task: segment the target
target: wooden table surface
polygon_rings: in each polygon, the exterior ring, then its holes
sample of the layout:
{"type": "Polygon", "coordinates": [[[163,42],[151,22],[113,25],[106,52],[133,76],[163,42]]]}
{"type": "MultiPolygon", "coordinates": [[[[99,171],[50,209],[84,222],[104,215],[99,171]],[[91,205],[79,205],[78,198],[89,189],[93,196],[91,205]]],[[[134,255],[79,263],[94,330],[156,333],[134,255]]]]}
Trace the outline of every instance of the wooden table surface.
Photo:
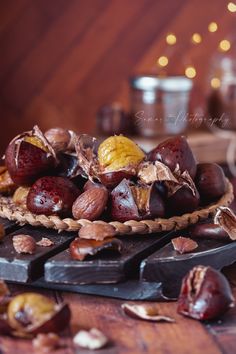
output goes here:
{"type": "MultiPolygon", "coordinates": [[[[69,303],[72,313],[71,326],[62,335],[62,340],[63,348],[54,352],[58,354],[83,353],[93,353],[92,351],[86,350],[77,350],[73,348],[72,341],[73,335],[81,328],[88,328],[95,327],[103,331],[110,338],[110,343],[105,349],[96,351],[98,353],[111,354],[122,353],[128,353],[137,354],[141,353],[196,354],[200,353],[215,354],[221,353],[228,354],[235,353],[236,333],[236,308],[233,308],[218,321],[203,323],[181,316],[176,313],[176,302],[171,302],[159,303],[160,313],[168,315],[176,319],[176,323],[152,323],[133,319],[126,316],[121,309],[121,305],[124,301],[94,296],[83,295],[54,291],[47,291],[43,290],[39,292],[54,298],[58,302],[64,301],[69,303]]],[[[0,336],[0,353],[15,354],[30,353],[34,353],[32,346],[31,340],[13,339],[8,337],[0,336]]],[[[230,281],[236,297],[236,264],[225,269],[225,273],[230,281]]],[[[10,285],[10,289],[15,293],[32,290],[28,286],[10,285]]]]}

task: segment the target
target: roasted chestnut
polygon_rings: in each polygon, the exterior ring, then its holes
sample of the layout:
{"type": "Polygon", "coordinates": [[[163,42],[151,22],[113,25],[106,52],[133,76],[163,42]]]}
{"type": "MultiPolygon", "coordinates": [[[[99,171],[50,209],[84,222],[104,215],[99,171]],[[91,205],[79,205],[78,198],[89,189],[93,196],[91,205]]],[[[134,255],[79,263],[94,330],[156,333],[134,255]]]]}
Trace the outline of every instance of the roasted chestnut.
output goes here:
{"type": "Polygon", "coordinates": [[[234,298],[228,281],[222,273],[210,267],[200,265],[195,267],[184,277],[178,301],[177,311],[182,314],[199,320],[209,320],[218,317],[226,312],[229,308],[234,306],[234,298]]]}
{"type": "Polygon", "coordinates": [[[195,183],[198,190],[200,194],[202,200],[206,203],[212,202],[219,198],[225,193],[226,189],[226,181],[224,173],[221,167],[214,163],[202,163],[197,165],[197,171],[195,179],[195,183]]]}
{"type": "Polygon", "coordinates": [[[196,161],[191,149],[189,146],[185,137],[180,136],[176,137],[170,138],[161,143],[148,154],[148,159],[151,161],[159,161],[163,163],[169,167],[174,172],[177,167],[179,165],[180,172],[188,171],[191,177],[194,178],[196,173],[196,161]]]}
{"type": "Polygon", "coordinates": [[[140,186],[132,184],[129,180],[124,179],[111,193],[111,215],[113,220],[121,221],[122,222],[130,220],[139,220],[148,218],[163,217],[165,214],[165,207],[164,202],[161,196],[156,188],[154,184],[150,186],[140,186]]]}
{"type": "Polygon", "coordinates": [[[27,198],[27,207],[31,212],[36,214],[53,215],[58,215],[63,217],[71,215],[72,205],[74,201],[80,193],[79,189],[67,178],[51,176],[47,176],[39,179],[33,184],[29,191],[27,198]]]}
{"type": "Polygon", "coordinates": [[[62,177],[66,177],[72,179],[80,175],[82,175],[82,170],[79,165],[78,160],[74,153],[58,153],[57,155],[58,161],[58,165],[56,169],[56,175],[62,177]]]}
{"type": "Polygon", "coordinates": [[[189,234],[191,238],[202,238],[209,239],[224,240],[229,241],[229,236],[225,230],[219,225],[211,223],[198,223],[194,225],[193,225],[188,228],[188,234],[189,234]]]}
{"type": "Polygon", "coordinates": [[[199,194],[197,190],[195,190],[195,195],[193,192],[189,187],[185,186],[184,186],[180,188],[173,194],[167,199],[167,206],[168,214],[171,215],[181,215],[186,213],[190,213],[197,209],[197,206],[198,208],[200,202],[200,198],[199,194]]]}
{"type": "Polygon", "coordinates": [[[35,181],[38,178],[48,173],[51,169],[55,167],[57,161],[55,153],[53,149],[45,137],[37,126],[35,126],[32,131],[29,131],[15,137],[8,146],[5,155],[5,163],[8,170],[13,181],[18,185],[29,185],[35,181]]]}
{"type": "Polygon", "coordinates": [[[88,256],[93,256],[99,253],[106,251],[115,251],[121,253],[123,246],[122,242],[118,239],[114,238],[106,238],[103,240],[86,239],[76,238],[70,245],[70,254],[73,259],[77,260],[82,261],[88,256]]]}
{"type": "Polygon", "coordinates": [[[136,175],[136,171],[135,169],[131,170],[128,169],[128,170],[123,169],[118,171],[108,172],[101,173],[99,174],[99,178],[102,184],[106,186],[106,187],[110,189],[114,188],[124,179],[131,179],[136,175]]]}
{"type": "Polygon", "coordinates": [[[21,335],[54,332],[59,332],[65,328],[69,324],[70,318],[70,312],[69,308],[66,304],[58,305],[54,303],[51,299],[42,295],[35,293],[23,293],[12,298],[8,306],[7,313],[7,317],[8,323],[14,333],[21,335]]]}

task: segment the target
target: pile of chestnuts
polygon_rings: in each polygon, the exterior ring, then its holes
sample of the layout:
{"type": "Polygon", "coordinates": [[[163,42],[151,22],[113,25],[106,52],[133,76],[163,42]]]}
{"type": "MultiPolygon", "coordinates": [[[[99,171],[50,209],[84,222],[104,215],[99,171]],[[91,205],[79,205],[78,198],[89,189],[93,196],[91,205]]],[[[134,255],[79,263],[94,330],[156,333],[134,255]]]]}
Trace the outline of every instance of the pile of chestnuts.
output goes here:
{"type": "Polygon", "coordinates": [[[226,192],[226,180],[223,171],[219,165],[212,163],[197,163],[185,137],[179,136],[170,138],[164,141],[147,154],[130,139],[122,135],[109,137],[100,143],[94,138],[84,134],[78,135],[72,131],[60,128],[53,128],[44,133],[36,125],[32,130],[16,136],[7,147],[5,155],[5,165],[0,170],[0,193],[12,195],[15,204],[35,214],[54,215],[61,217],[72,217],[76,219],[125,221],[158,218],[163,218],[190,213],[199,208],[212,203],[219,199],[226,192]]]}

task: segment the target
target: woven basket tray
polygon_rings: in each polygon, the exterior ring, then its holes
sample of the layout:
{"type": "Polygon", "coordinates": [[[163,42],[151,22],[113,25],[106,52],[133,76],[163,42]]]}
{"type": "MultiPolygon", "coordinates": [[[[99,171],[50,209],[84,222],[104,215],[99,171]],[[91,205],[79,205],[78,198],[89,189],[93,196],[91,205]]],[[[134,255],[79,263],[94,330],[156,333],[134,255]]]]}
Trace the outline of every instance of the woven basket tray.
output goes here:
{"type": "MultiPolygon", "coordinates": [[[[123,223],[114,221],[108,223],[114,226],[118,235],[154,233],[164,231],[183,229],[192,224],[194,224],[201,220],[203,220],[214,214],[219,206],[226,206],[230,204],[234,198],[232,185],[227,179],[227,189],[225,194],[216,203],[195,211],[193,213],[185,214],[181,216],[175,216],[168,219],[159,218],[154,220],[147,220],[137,221],[131,220],[123,223]]],[[[69,231],[77,231],[84,225],[92,223],[106,223],[103,221],[90,221],[85,219],[75,220],[71,218],[60,219],[59,217],[55,216],[36,215],[17,206],[13,203],[11,198],[2,196],[0,199],[0,216],[17,222],[21,225],[28,224],[38,227],[38,226],[42,226],[60,231],[64,230],[69,231]]]]}

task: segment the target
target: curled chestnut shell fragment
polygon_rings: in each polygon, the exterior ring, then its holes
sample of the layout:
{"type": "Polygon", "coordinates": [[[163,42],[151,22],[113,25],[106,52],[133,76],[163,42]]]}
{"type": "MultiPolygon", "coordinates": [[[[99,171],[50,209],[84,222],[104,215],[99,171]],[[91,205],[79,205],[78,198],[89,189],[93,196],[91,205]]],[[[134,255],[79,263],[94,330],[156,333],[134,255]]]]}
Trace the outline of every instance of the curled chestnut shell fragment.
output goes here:
{"type": "Polygon", "coordinates": [[[106,238],[103,240],[98,241],[90,239],[86,239],[76,238],[70,245],[70,253],[72,258],[76,260],[83,261],[88,255],[93,256],[101,252],[109,250],[110,251],[115,251],[121,253],[123,248],[123,245],[121,241],[115,238],[106,238]]]}
{"type": "Polygon", "coordinates": [[[38,127],[36,125],[32,130],[19,135],[12,140],[8,146],[5,155],[5,163],[8,170],[13,181],[18,185],[29,185],[35,181],[38,178],[48,173],[51,169],[55,167],[57,163],[56,155],[54,150],[38,127]]]}
{"type": "Polygon", "coordinates": [[[12,198],[13,202],[17,205],[23,207],[21,208],[26,208],[27,197],[30,189],[30,187],[18,187],[14,193],[13,197],[12,198]]]}
{"type": "Polygon", "coordinates": [[[188,228],[188,233],[191,238],[202,238],[209,239],[224,240],[228,241],[229,240],[229,236],[227,232],[219,225],[211,223],[198,223],[194,225],[193,225],[188,228]]]}
{"type": "Polygon", "coordinates": [[[218,165],[214,163],[202,163],[197,165],[197,171],[195,179],[196,186],[200,194],[201,198],[205,203],[209,203],[221,197],[225,193],[226,189],[226,181],[224,173],[222,168],[218,165]]]}
{"type": "Polygon", "coordinates": [[[71,211],[72,205],[74,201],[80,193],[79,189],[72,183],[69,179],[61,177],[47,176],[48,177],[43,177],[37,180],[31,187],[27,197],[27,207],[31,212],[36,214],[55,215],[66,216],[71,215],[71,211]]]}
{"type": "Polygon", "coordinates": [[[165,315],[161,315],[157,306],[153,304],[144,305],[131,304],[127,304],[125,303],[121,305],[121,306],[125,313],[126,314],[131,317],[138,319],[155,322],[168,322],[172,323],[176,321],[174,319],[170,317],[165,315]]]}
{"type": "Polygon", "coordinates": [[[25,336],[30,335],[34,335],[40,333],[59,332],[65,328],[69,324],[70,318],[70,312],[69,308],[67,304],[56,304],[50,299],[42,295],[35,293],[23,293],[12,298],[8,306],[7,313],[7,321],[12,330],[15,335],[25,336]]]}
{"type": "Polygon", "coordinates": [[[148,159],[151,161],[159,161],[166,165],[167,165],[173,172],[178,164],[181,172],[188,171],[191,177],[194,178],[196,173],[196,161],[191,149],[188,144],[186,139],[182,136],[178,136],[176,137],[170,138],[161,143],[148,154],[148,159]]]}
{"type": "Polygon", "coordinates": [[[230,208],[226,207],[219,207],[214,218],[214,223],[219,225],[228,235],[232,240],[236,240],[236,216],[232,210],[230,208]]]}
{"type": "Polygon", "coordinates": [[[163,217],[165,214],[165,206],[162,198],[154,184],[151,186],[140,186],[134,185],[125,179],[111,192],[111,215],[113,220],[117,220],[123,222],[129,220],[139,220],[147,218],[163,217]]]}
{"type": "Polygon", "coordinates": [[[212,268],[199,265],[195,267],[184,277],[178,301],[177,311],[182,314],[189,317],[200,320],[208,320],[216,318],[224,314],[230,308],[234,306],[234,298],[229,283],[223,274],[212,268]]]}

